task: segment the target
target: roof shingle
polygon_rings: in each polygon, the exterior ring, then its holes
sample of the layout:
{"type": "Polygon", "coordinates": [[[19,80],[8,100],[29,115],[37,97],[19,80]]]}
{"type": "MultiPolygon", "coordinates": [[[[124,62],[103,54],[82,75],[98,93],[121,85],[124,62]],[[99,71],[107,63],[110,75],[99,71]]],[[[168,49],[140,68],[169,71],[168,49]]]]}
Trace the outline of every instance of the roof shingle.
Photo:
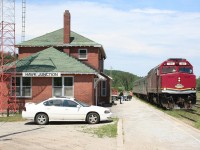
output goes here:
{"type": "Polygon", "coordinates": [[[72,31],[71,32],[70,38],[70,42],[69,44],[65,44],[63,41],[63,28],[58,30],[57,30],[46,34],[35,38],[27,41],[25,41],[16,45],[18,47],[27,47],[32,46],[36,47],[45,46],[95,46],[99,47],[103,46],[87,38],[72,31]]]}
{"type": "Polygon", "coordinates": [[[58,50],[52,47],[51,47],[44,50],[34,54],[21,60],[19,60],[16,62],[17,72],[62,72],[68,74],[80,74],[78,73],[85,74],[96,74],[97,72],[93,69],[83,63],[72,57],[71,57],[65,53],[58,50]]]}

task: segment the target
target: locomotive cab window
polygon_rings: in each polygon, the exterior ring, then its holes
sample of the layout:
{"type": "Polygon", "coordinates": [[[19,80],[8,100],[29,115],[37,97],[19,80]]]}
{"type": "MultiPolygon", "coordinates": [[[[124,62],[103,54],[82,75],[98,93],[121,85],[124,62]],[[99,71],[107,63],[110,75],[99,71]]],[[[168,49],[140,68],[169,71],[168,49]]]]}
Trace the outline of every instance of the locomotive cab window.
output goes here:
{"type": "Polygon", "coordinates": [[[162,72],[163,74],[172,73],[176,72],[176,67],[174,66],[163,66],[162,68],[162,72]]]}
{"type": "Polygon", "coordinates": [[[193,72],[191,67],[187,67],[183,66],[185,67],[179,67],[179,72],[184,73],[192,74],[193,72]]]}

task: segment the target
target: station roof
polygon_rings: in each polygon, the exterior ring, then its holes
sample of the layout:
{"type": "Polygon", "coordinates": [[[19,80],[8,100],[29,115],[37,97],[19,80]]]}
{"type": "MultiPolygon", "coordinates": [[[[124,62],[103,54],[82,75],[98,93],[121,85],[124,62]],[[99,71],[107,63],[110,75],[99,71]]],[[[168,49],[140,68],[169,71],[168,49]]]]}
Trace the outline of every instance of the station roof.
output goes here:
{"type": "Polygon", "coordinates": [[[20,48],[21,47],[52,47],[50,46],[57,47],[69,47],[82,46],[87,47],[85,46],[91,47],[91,46],[95,47],[99,47],[103,53],[106,59],[106,55],[102,45],[91,40],[83,36],[72,31],[70,33],[70,43],[64,43],[64,34],[63,36],[64,31],[63,27],[62,29],[57,30],[43,35],[32,39],[27,41],[25,41],[16,45],[16,47],[20,48]]]}
{"type": "Polygon", "coordinates": [[[72,31],[71,30],[70,37],[70,43],[68,44],[64,44],[63,41],[64,37],[63,32],[64,32],[62,27],[62,29],[57,30],[46,34],[35,38],[27,41],[25,41],[16,45],[18,47],[27,47],[32,46],[36,47],[39,46],[70,46],[98,46],[100,47],[101,45],[83,36],[72,31]]]}
{"type": "Polygon", "coordinates": [[[17,61],[16,64],[16,70],[18,73],[23,72],[60,72],[66,74],[95,74],[99,73],[85,64],[63,52],[61,52],[58,50],[52,47],[51,47],[44,50],[34,54],[30,56],[23,59],[17,61]]]}

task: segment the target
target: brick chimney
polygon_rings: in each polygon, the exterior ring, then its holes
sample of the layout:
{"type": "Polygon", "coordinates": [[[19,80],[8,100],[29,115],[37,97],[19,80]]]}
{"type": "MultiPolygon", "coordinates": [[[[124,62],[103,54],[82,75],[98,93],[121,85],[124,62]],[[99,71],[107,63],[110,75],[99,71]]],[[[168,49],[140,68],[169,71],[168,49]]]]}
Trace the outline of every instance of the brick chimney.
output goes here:
{"type": "Polygon", "coordinates": [[[65,10],[64,15],[64,42],[65,44],[70,43],[70,14],[69,10],[65,10]]]}

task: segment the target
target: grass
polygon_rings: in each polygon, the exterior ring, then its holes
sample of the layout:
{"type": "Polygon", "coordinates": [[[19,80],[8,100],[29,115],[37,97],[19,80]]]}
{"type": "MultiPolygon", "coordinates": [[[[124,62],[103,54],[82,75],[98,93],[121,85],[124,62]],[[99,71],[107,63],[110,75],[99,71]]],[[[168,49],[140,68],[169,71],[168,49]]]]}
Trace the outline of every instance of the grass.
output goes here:
{"type": "Polygon", "coordinates": [[[14,114],[13,116],[5,117],[1,117],[0,115],[0,122],[13,122],[22,121],[26,120],[22,118],[21,114],[14,114]]]}
{"type": "Polygon", "coordinates": [[[200,91],[198,91],[197,94],[197,100],[199,100],[200,102],[200,91]]]}
{"type": "Polygon", "coordinates": [[[117,128],[118,118],[113,118],[113,122],[105,125],[103,125],[96,127],[89,128],[87,127],[83,129],[83,132],[93,134],[100,138],[106,137],[113,138],[117,136],[117,128]]]}
{"type": "Polygon", "coordinates": [[[187,110],[182,109],[180,110],[166,110],[165,113],[166,113],[181,120],[186,123],[198,129],[200,129],[200,92],[197,92],[197,103],[193,109],[187,110]]]}

